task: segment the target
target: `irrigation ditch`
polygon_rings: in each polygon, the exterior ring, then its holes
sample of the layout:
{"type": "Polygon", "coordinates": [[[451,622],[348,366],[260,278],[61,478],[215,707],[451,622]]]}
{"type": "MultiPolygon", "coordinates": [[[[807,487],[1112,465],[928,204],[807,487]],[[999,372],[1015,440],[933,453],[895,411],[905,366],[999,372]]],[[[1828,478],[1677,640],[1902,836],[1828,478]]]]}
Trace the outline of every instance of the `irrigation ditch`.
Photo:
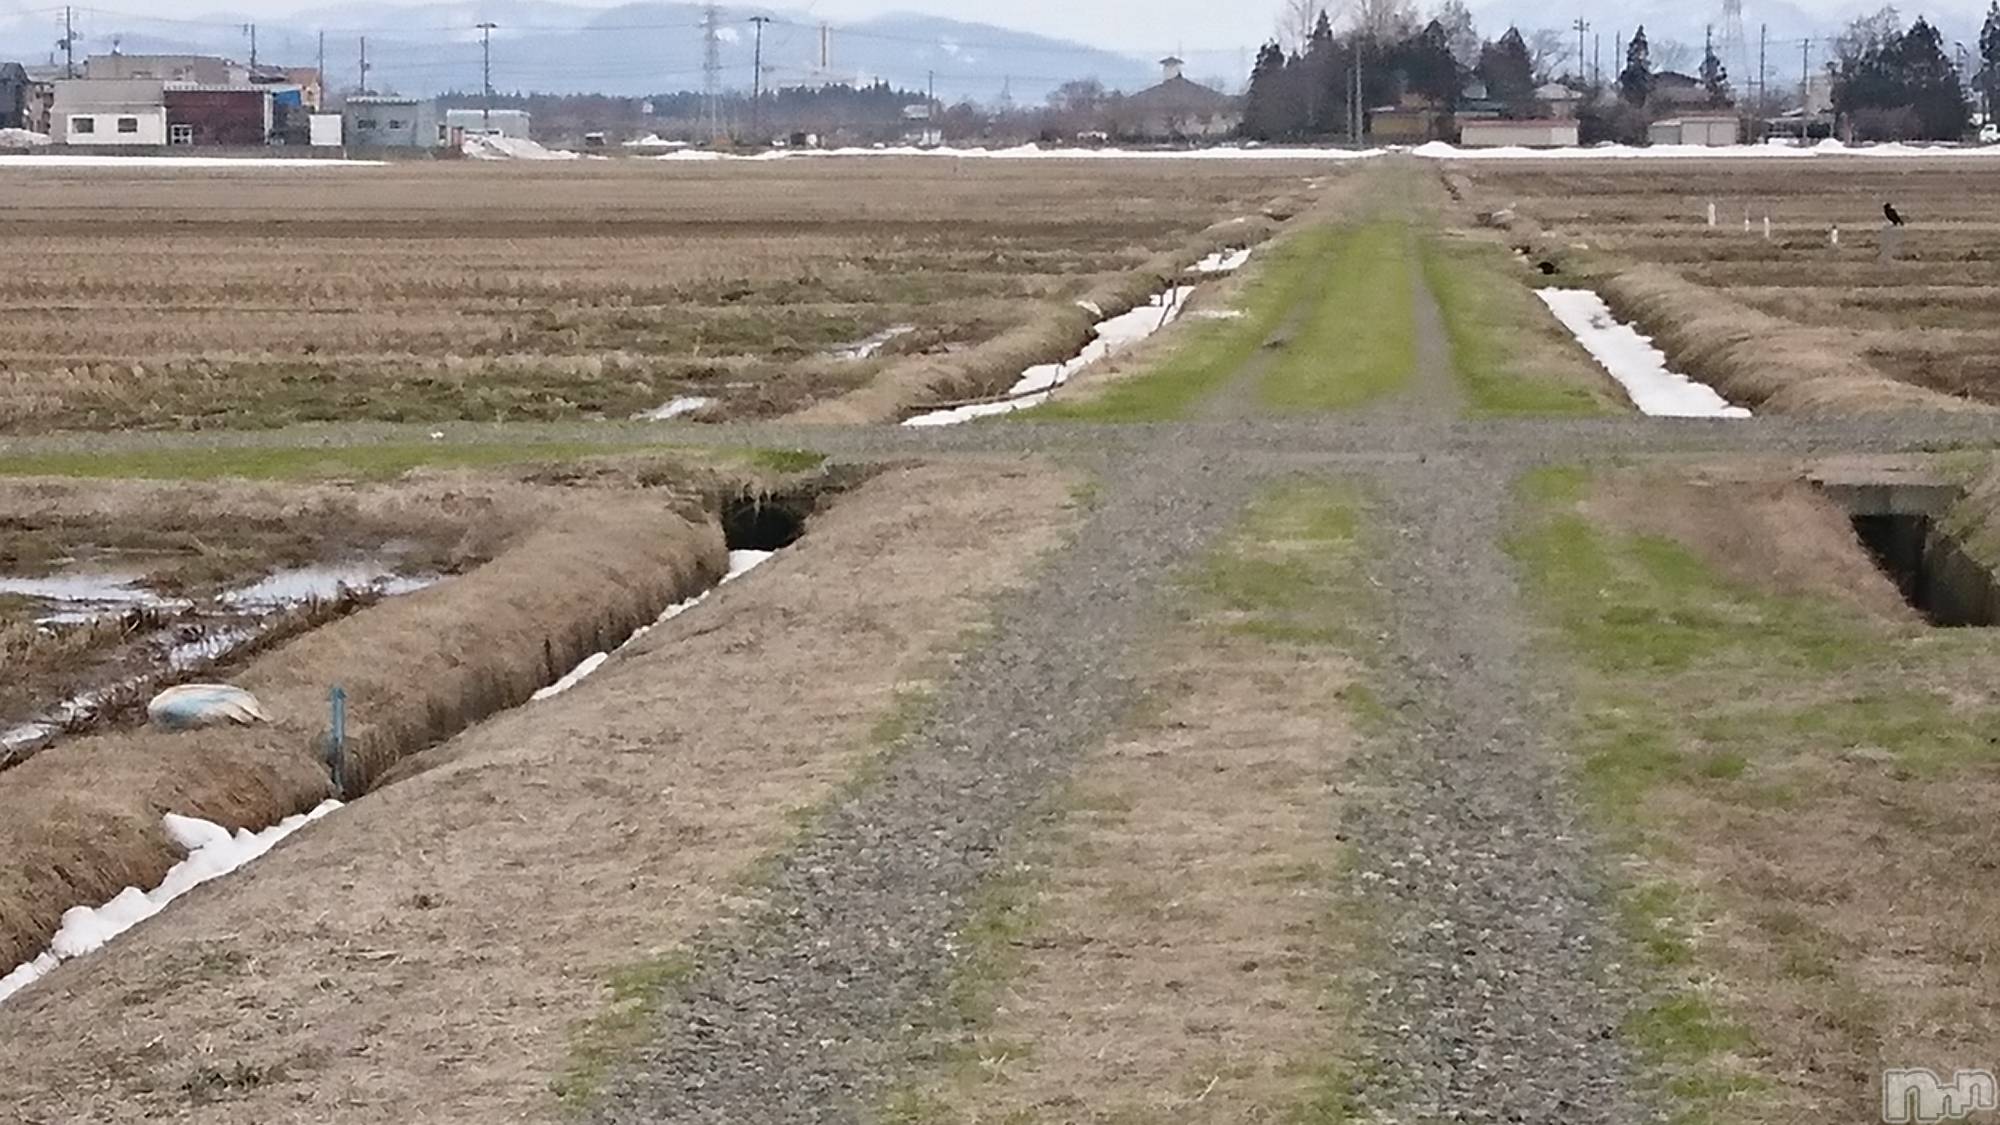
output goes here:
{"type": "Polygon", "coordinates": [[[1462,174],[1446,171],[1442,178],[1449,197],[1470,209],[1478,224],[1503,232],[1515,253],[1551,283],[1595,293],[1613,315],[1656,345],[1675,369],[1712,388],[1732,404],[1754,411],[1818,416],[1910,412],[1985,412],[1994,408],[1897,380],[1865,359],[1858,348],[1835,347],[1825,335],[1744,305],[1727,294],[1689,280],[1663,266],[1622,261],[1614,251],[1566,238],[1512,208],[1481,199],[1478,189],[1462,174]]]}
{"type": "Polygon", "coordinates": [[[1151,305],[1165,311],[1165,298],[1193,280],[1226,276],[1231,270],[1216,268],[1288,231],[1307,205],[1304,199],[1289,197],[1268,204],[1261,213],[1215,223],[1137,268],[1105,280],[1074,301],[1051,304],[1045,312],[1025,324],[962,351],[903,356],[890,363],[868,383],[843,396],[805,408],[784,420],[810,424],[883,424],[955,406],[1007,400],[1033,369],[1068,365],[1098,341],[1102,324],[1151,305]]]}
{"type": "Polygon", "coordinates": [[[581,489],[483,565],[415,591],[361,605],[231,665],[230,682],[255,694],[273,718],[271,723],[175,734],[125,722],[80,734],[0,775],[0,850],[10,861],[0,872],[0,976],[43,955],[71,908],[113,907],[182,874],[198,858],[173,818],[248,838],[337,799],[356,800],[415,772],[396,768],[479,722],[527,703],[589,662],[593,668],[665,614],[683,611],[729,576],[733,553],[777,551],[798,541],[813,513],[866,475],[858,471],[815,472],[776,485],[717,485],[692,512],[639,490],[581,489]],[[328,757],[329,690],[337,685],[347,698],[346,738],[336,765],[328,757]]]}

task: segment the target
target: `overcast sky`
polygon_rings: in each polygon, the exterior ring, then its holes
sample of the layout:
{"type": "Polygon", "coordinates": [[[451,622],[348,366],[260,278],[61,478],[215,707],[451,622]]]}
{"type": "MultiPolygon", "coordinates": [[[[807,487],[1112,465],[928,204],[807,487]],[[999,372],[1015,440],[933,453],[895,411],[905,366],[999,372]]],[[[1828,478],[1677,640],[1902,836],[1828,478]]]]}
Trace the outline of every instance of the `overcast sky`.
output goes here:
{"type": "MultiPolygon", "coordinates": [[[[1283,0],[987,0],[761,0],[775,8],[801,11],[836,24],[891,12],[918,12],[989,23],[1086,42],[1142,55],[1175,52],[1225,51],[1257,45],[1274,34],[1283,0]]],[[[250,10],[269,16],[345,8],[342,0],[210,0],[162,5],[153,0],[85,0],[104,10],[176,17],[250,10]]],[[[1552,24],[1564,24],[1578,14],[1617,21],[1640,6],[1657,8],[1661,0],[1575,0],[1548,6],[1528,0],[1471,0],[1475,13],[1490,8],[1514,20],[1546,12],[1552,24]]],[[[1845,15],[1887,0],[1747,0],[1746,7],[1782,6],[1817,23],[1823,18],[1829,27],[1845,15]]],[[[464,10],[468,24],[477,20],[477,0],[354,0],[363,7],[389,3],[432,6],[448,11],[464,10]]],[[[1934,14],[1974,4],[1976,0],[1902,0],[1906,16],[1929,10],[1934,14]]],[[[47,0],[0,0],[0,15],[52,9],[47,0]]],[[[1674,7],[1720,11],[1722,0],[1695,0],[1674,7]]],[[[613,7],[621,0],[560,0],[578,7],[613,7]]],[[[1418,9],[1429,13],[1441,0],[1417,0],[1418,9]]],[[[1337,1],[1329,4],[1336,12],[1346,5],[1337,1]]]]}

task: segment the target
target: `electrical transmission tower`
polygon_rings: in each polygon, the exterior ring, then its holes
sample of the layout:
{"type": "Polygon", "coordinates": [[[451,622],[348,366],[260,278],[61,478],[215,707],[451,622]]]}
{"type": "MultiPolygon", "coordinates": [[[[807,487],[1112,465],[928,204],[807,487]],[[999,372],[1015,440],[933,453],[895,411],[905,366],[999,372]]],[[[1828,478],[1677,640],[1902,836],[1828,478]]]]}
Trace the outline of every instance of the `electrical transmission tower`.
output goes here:
{"type": "Polygon", "coordinates": [[[1718,57],[1729,71],[1734,86],[1741,91],[1748,91],[1751,71],[1747,36],[1745,30],[1742,0],[1724,0],[1723,9],[1721,47],[1718,57]]]}
{"type": "Polygon", "coordinates": [[[709,134],[712,141],[719,141],[723,136],[720,103],[721,90],[720,27],[720,12],[717,4],[712,2],[706,5],[703,24],[704,42],[704,104],[709,134]]]}

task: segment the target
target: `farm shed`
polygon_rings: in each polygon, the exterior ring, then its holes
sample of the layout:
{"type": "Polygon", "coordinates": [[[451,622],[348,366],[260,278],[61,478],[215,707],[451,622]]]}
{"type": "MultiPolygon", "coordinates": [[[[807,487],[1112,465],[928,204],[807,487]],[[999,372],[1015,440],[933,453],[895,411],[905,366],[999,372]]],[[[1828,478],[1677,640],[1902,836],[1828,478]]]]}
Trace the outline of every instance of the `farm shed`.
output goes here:
{"type": "Polygon", "coordinates": [[[445,120],[448,128],[462,130],[466,136],[489,135],[513,139],[530,139],[531,116],[528,111],[515,109],[497,109],[490,112],[490,122],[486,110],[474,108],[457,108],[446,111],[445,120]]]}
{"type": "Polygon", "coordinates": [[[1720,147],[1738,144],[1739,122],[1735,115],[1690,115],[1653,122],[1648,129],[1648,143],[1655,145],[1684,145],[1720,147]]]}
{"type": "Polygon", "coordinates": [[[385,147],[430,149],[440,147],[446,140],[446,128],[433,101],[413,97],[369,95],[348,97],[342,110],[343,129],[349,144],[361,147],[385,147]]]}
{"type": "Polygon", "coordinates": [[[1461,145],[1465,147],[1489,148],[1500,147],[1550,148],[1576,146],[1579,142],[1579,128],[1576,122],[1550,119],[1529,120],[1489,120],[1467,121],[1461,124],[1461,145]]]}
{"type": "Polygon", "coordinates": [[[164,91],[169,144],[178,145],[217,145],[262,146],[270,139],[273,125],[273,99],[270,90],[258,88],[237,88],[172,84],[164,91]]]}
{"type": "Polygon", "coordinates": [[[154,79],[105,80],[100,78],[57,81],[52,116],[52,138],[55,143],[82,146],[161,146],[167,143],[167,114],[164,101],[164,82],[154,79]]]}

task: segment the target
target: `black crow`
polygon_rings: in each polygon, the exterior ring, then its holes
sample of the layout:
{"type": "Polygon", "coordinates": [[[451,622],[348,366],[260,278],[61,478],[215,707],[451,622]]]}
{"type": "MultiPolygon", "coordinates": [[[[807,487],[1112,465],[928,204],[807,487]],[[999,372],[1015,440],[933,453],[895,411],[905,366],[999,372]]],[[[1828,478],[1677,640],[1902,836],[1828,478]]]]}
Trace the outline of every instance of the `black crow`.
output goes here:
{"type": "Polygon", "coordinates": [[[1884,203],[1883,208],[1883,213],[1891,225],[1899,227],[1906,225],[1904,220],[1892,203],[1884,203]]]}

